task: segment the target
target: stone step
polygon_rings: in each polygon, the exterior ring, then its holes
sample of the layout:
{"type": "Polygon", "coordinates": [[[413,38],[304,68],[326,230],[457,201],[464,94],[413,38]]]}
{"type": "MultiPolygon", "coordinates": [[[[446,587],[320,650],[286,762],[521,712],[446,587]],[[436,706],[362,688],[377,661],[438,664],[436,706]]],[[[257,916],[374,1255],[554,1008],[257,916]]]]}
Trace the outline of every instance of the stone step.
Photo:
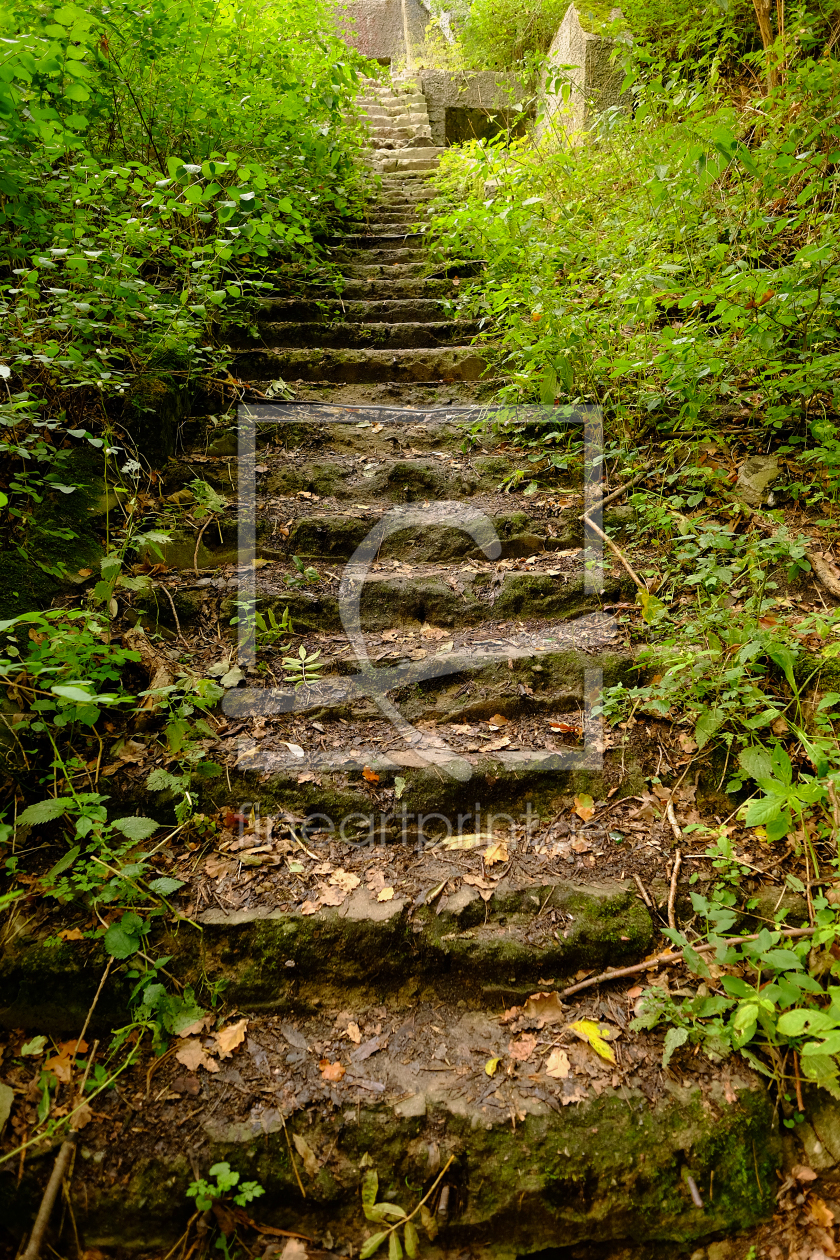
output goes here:
{"type": "Polygon", "coordinates": [[[426,240],[425,225],[421,223],[418,229],[418,211],[407,211],[402,218],[389,215],[348,224],[348,230],[345,236],[339,239],[345,242],[355,241],[359,238],[375,238],[380,237],[390,241],[394,238],[414,237],[419,244],[426,240]]]}
{"type": "Polygon", "coordinates": [[[424,172],[436,169],[442,149],[438,148],[419,148],[411,152],[410,156],[401,156],[401,151],[373,150],[371,155],[375,168],[381,172],[402,171],[411,171],[424,172]]]}
{"type": "Polygon", "coordinates": [[[423,267],[428,264],[428,255],[422,244],[423,238],[419,237],[416,245],[410,233],[405,235],[386,238],[359,238],[347,247],[333,246],[330,250],[330,261],[341,266],[345,270],[344,264],[356,266],[381,264],[390,267],[396,264],[417,264],[423,267]],[[371,247],[365,248],[363,244],[366,240],[371,247]]]}
{"type": "Polygon", "coordinates": [[[417,124],[412,126],[404,125],[387,125],[371,127],[370,132],[373,139],[374,147],[388,147],[384,142],[389,141],[401,145],[407,145],[421,137],[427,142],[431,142],[431,131],[429,125],[417,124]]]}
{"type": "MultiPolygon", "coordinates": [[[[425,348],[454,344],[462,346],[479,333],[478,321],[450,320],[437,322],[367,323],[339,322],[331,324],[313,322],[301,323],[261,323],[262,345],[277,350],[287,347],[329,347],[335,349],[359,349],[368,347],[379,350],[425,348]]],[[[240,330],[238,340],[231,332],[230,345],[254,345],[246,330],[240,330]]]]}
{"type": "Polygon", "coordinates": [[[326,381],[366,384],[378,382],[425,382],[445,379],[449,381],[477,381],[485,371],[485,361],[471,346],[448,347],[410,350],[272,350],[266,349],[243,351],[235,355],[235,371],[243,380],[272,381],[279,377],[287,381],[326,381]]]}
{"type": "Polygon", "coordinates": [[[446,318],[447,308],[442,298],[411,298],[381,299],[377,301],[364,301],[344,299],[340,302],[334,298],[331,303],[308,301],[302,298],[264,299],[257,316],[260,323],[278,320],[290,322],[296,320],[330,323],[346,319],[352,323],[410,323],[422,321],[437,322],[446,318]]]}

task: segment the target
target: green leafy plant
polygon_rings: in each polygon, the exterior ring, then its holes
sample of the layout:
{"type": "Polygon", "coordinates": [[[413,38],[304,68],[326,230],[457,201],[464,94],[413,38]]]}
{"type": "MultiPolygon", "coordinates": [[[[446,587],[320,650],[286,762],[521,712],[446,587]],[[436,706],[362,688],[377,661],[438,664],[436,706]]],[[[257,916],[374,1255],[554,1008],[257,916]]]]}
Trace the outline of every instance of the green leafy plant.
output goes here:
{"type": "Polygon", "coordinates": [[[283,674],[286,679],[294,683],[295,687],[308,686],[320,681],[320,673],[325,663],[320,660],[321,654],[320,650],[309,653],[303,644],[299,649],[297,657],[283,657],[283,674]]]}
{"type": "Polygon", "coordinates": [[[389,1260],[401,1260],[404,1246],[406,1255],[412,1260],[419,1254],[420,1239],[414,1220],[417,1215],[431,1242],[437,1234],[437,1223],[426,1205],[454,1161],[451,1155],[431,1187],[412,1211],[408,1213],[398,1205],[387,1201],[376,1202],[379,1189],[378,1175],[374,1169],[368,1169],[364,1176],[361,1189],[363,1211],[368,1221],[385,1224],[388,1220],[394,1222],[384,1229],[369,1235],[363,1244],[360,1253],[360,1260],[368,1260],[387,1239],[389,1250],[389,1260]],[[402,1229],[402,1242],[399,1234],[402,1229]]]}
{"type": "Polygon", "coordinates": [[[265,1193],[264,1188],[256,1181],[243,1182],[239,1173],[231,1169],[228,1162],[218,1162],[209,1169],[211,1181],[201,1178],[192,1182],[187,1189],[187,1196],[194,1199],[197,1208],[201,1211],[208,1211],[215,1202],[228,1199],[238,1206],[243,1207],[265,1193]]]}

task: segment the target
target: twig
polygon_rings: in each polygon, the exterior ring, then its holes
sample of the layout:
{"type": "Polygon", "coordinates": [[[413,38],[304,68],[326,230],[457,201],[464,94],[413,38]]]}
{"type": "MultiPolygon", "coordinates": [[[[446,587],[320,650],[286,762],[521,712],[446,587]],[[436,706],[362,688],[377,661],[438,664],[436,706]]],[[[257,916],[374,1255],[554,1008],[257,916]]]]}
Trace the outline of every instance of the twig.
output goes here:
{"type": "Polygon", "coordinates": [[[76,1134],[74,1133],[61,1144],[61,1146],[43,1196],[27,1247],[20,1260],[39,1260],[40,1254],[49,1220],[75,1146],[76,1134]]]}
{"type": "Polygon", "coordinates": [[[300,1190],[303,1198],[306,1198],[306,1193],[301,1181],[292,1150],[287,1129],[284,1115],[282,1109],[278,1109],[279,1111],[285,1138],[287,1143],[291,1164],[300,1190]]]}
{"type": "Polygon", "coordinates": [[[93,1013],[115,959],[112,955],[109,959],[90,1007],[81,1032],[78,1037],[73,1057],[78,1053],[79,1046],[83,1040],[91,1019],[93,1013]]]}
{"type": "MultiPolygon", "coordinates": [[[[684,961],[683,955],[669,950],[637,964],[623,968],[611,970],[589,978],[558,992],[558,997],[563,998],[606,981],[639,974],[645,971],[654,969],[660,966],[684,961]]],[[[725,938],[718,941],[691,947],[695,953],[706,953],[718,948],[722,944],[739,944],[757,940],[759,933],[746,936],[725,938]]],[[[813,936],[818,929],[814,928],[784,929],[779,935],[786,938],[799,938],[813,936]]]]}
{"type": "Polygon", "coordinates": [[[204,523],[201,528],[198,535],[195,547],[193,565],[193,571],[196,577],[198,577],[198,558],[199,550],[203,534],[208,526],[214,518],[208,515],[208,519],[204,523]]]}
{"type": "Polygon", "coordinates": [[[676,929],[675,908],[678,878],[682,862],[682,855],[678,848],[675,852],[674,864],[671,876],[670,886],[667,907],[669,928],[676,929]]]}
{"type": "Polygon", "coordinates": [[[796,1051],[793,1052],[794,1072],[795,1088],[798,1108],[800,1113],[804,1113],[805,1109],[802,1095],[800,1074],[799,1069],[798,1056],[796,1051]]]}
{"type": "Polygon", "coordinates": [[[386,1236],[389,1235],[412,1219],[432,1195],[455,1159],[455,1155],[451,1155],[430,1189],[414,1208],[412,1212],[396,1221],[386,1232],[386,1236]]]}
{"type": "MultiPolygon", "coordinates": [[[[642,467],[639,473],[593,505],[592,503],[586,511],[589,512],[602,508],[620,497],[628,490],[644,479],[648,471],[656,461],[650,459],[642,467]]],[[[583,513],[577,518],[582,520],[587,513],[583,513]]]]}
{"type": "Polygon", "coordinates": [[[834,782],[830,781],[827,784],[827,793],[832,804],[833,826],[832,833],[835,846],[840,852],[840,799],[834,782]]]}
{"type": "Polygon", "coordinates": [[[652,912],[655,907],[638,873],[633,872],[633,878],[645,904],[652,912]]]}
{"type": "Polygon", "coordinates": [[[174,600],[167,586],[160,584],[157,589],[163,590],[168,599],[176,626],[177,638],[187,647],[187,642],[182,633],[179,618],[175,607],[174,600]]]}
{"type": "Polygon", "coordinates": [[[823,555],[806,549],[806,556],[812,567],[813,572],[829,593],[840,600],[840,581],[833,573],[828,562],[823,555]]]}
{"type": "Polygon", "coordinates": [[[682,832],[675,815],[673,804],[673,793],[666,804],[666,817],[672,829],[675,839],[679,843],[682,839],[682,832]]]}
{"type": "Polygon", "coordinates": [[[635,572],[618,547],[591,519],[585,512],[581,518],[600,539],[606,543],[616,556],[638,588],[647,592],[647,586],[635,572]]]}

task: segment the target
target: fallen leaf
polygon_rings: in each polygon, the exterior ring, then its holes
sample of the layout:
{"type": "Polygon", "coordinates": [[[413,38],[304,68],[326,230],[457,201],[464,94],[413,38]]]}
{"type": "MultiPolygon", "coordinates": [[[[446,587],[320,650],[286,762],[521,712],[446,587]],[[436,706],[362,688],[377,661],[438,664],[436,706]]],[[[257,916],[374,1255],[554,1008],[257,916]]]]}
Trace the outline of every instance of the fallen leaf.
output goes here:
{"type": "Polygon", "coordinates": [[[319,1169],[319,1165],[314,1153],[305,1138],[298,1134],[293,1134],[293,1143],[304,1164],[304,1168],[308,1176],[312,1177],[317,1176],[319,1169]]]}
{"type": "Polygon", "coordinates": [[[506,842],[502,841],[498,841],[490,845],[484,853],[484,861],[487,866],[491,866],[497,863],[503,863],[509,861],[509,856],[506,842]]]}
{"type": "Polygon", "coordinates": [[[357,1045],[361,1044],[361,1033],[358,1024],[352,1021],[347,1025],[346,1034],[353,1043],[357,1045]]]}
{"type": "Polygon", "coordinates": [[[349,873],[342,868],[337,868],[331,877],[329,883],[340,888],[346,893],[351,891],[358,887],[361,881],[359,876],[353,873],[349,873]]]}
{"type": "Polygon", "coordinates": [[[321,779],[317,777],[313,771],[305,771],[298,775],[297,779],[297,783],[301,785],[307,783],[312,783],[317,786],[321,786],[321,779]]]}
{"type": "Polygon", "coordinates": [[[498,729],[509,723],[509,719],[502,715],[497,713],[488,720],[488,724],[491,729],[498,729]]]}
{"type": "Polygon", "coordinates": [[[557,1079],[565,1079],[569,1076],[570,1066],[568,1056],[564,1050],[560,1049],[555,1049],[549,1055],[545,1065],[546,1074],[550,1077],[557,1079]]]}
{"type": "Polygon", "coordinates": [[[20,1051],[21,1056],[39,1056],[43,1053],[47,1043],[47,1037],[43,1035],[39,1035],[24,1043],[20,1051]]]}
{"type": "Polygon", "coordinates": [[[835,1215],[834,1213],[821,1198],[815,1195],[811,1195],[808,1200],[808,1208],[811,1215],[817,1223],[827,1229],[831,1228],[833,1224],[835,1215]]]}
{"type": "Polygon", "coordinates": [[[307,1260],[308,1254],[305,1244],[302,1240],[295,1238],[290,1238],[286,1243],[280,1256],[280,1260],[307,1260]]]}
{"type": "Polygon", "coordinates": [[[211,1027],[214,1021],[214,1016],[211,1014],[206,1014],[186,1028],[180,1030],[180,1037],[186,1038],[200,1035],[211,1027]]]}
{"type": "Polygon", "coordinates": [[[61,930],[58,934],[59,938],[65,941],[75,941],[84,939],[84,934],[81,929],[77,928],[61,930]]]}
{"type": "Polygon", "coordinates": [[[526,1034],[509,1043],[508,1051],[510,1055],[515,1061],[524,1062],[528,1060],[536,1047],[537,1042],[537,1038],[530,1034],[526,1034]]]}
{"type": "Polygon", "coordinates": [[[55,1055],[45,1061],[43,1067],[45,1071],[54,1073],[58,1081],[62,1083],[69,1083],[72,1078],[72,1070],[71,1061],[69,1055],[55,1055]]]}
{"type": "Polygon", "coordinates": [[[616,1061],[614,1052],[603,1034],[613,1031],[605,1028],[590,1020],[579,1020],[569,1025],[569,1029],[577,1036],[589,1044],[598,1056],[615,1066],[616,1061]]]}
{"type": "Polygon", "coordinates": [[[235,688],[243,680],[245,676],[239,665],[235,665],[220,678],[220,683],[223,688],[228,689],[235,688]]]}
{"type": "MultiPolygon", "coordinates": [[[[300,746],[289,741],[281,740],[280,742],[286,746],[295,758],[302,759],[305,757],[304,749],[300,746]]],[[[222,683],[224,686],[224,679],[222,679],[222,683]]]]}
{"type": "Polygon", "coordinates": [[[380,902],[386,902],[394,898],[394,887],[384,887],[378,894],[376,899],[380,902]]]}
{"type": "Polygon", "coordinates": [[[496,887],[493,883],[478,875],[467,874],[462,877],[464,883],[482,890],[492,890],[496,887]]]}
{"type": "Polygon", "coordinates": [[[450,838],[443,843],[442,848],[446,850],[468,850],[491,841],[493,837],[487,834],[480,834],[468,833],[450,838]]]}
{"type": "Polygon", "coordinates": [[[501,1061],[501,1057],[495,1057],[487,1060],[484,1069],[486,1074],[490,1077],[494,1076],[501,1061]]]}
{"type": "Polygon", "coordinates": [[[209,1056],[196,1038],[184,1041],[176,1051],[175,1056],[176,1060],[189,1070],[194,1072],[201,1066],[209,1072],[214,1073],[220,1069],[217,1062],[209,1056]]]}
{"type": "Polygon", "coordinates": [[[218,856],[212,855],[204,862],[204,871],[211,879],[216,879],[230,872],[234,869],[234,863],[228,859],[218,856]]]}
{"type": "Polygon", "coordinates": [[[84,1128],[90,1123],[93,1118],[93,1113],[88,1102],[84,1100],[75,1111],[70,1124],[71,1129],[75,1131],[84,1128]]]}
{"type": "Polygon", "coordinates": [[[593,798],[587,794],[582,794],[574,797],[574,812],[584,821],[589,821],[594,815],[595,811],[593,798]]]}
{"type": "Polygon", "coordinates": [[[808,1166],[797,1164],[791,1170],[791,1174],[795,1180],[802,1182],[809,1182],[817,1179],[817,1174],[808,1166]]]}
{"type": "Polygon", "coordinates": [[[381,870],[375,869],[370,871],[366,872],[365,878],[368,891],[372,894],[378,894],[386,885],[385,877],[381,870]]]}
{"type": "Polygon", "coordinates": [[[201,1088],[199,1079],[196,1076],[191,1075],[187,1076],[178,1076],[173,1079],[170,1086],[173,1092],[195,1096],[199,1094],[201,1088]]]}
{"type": "Polygon", "coordinates": [[[534,1018],[541,1021],[541,1025],[560,1022],[566,1017],[557,991],[550,993],[538,993],[530,995],[521,1009],[521,1014],[525,1017],[534,1018]]]}
{"type": "Polygon", "coordinates": [[[329,907],[338,907],[342,905],[346,899],[347,893],[342,889],[338,887],[329,887],[321,890],[320,899],[321,905],[329,907]]]}
{"type": "Polygon", "coordinates": [[[324,1080],[336,1082],[341,1081],[345,1074],[346,1070],[338,1061],[332,1063],[326,1058],[319,1061],[319,1067],[324,1080]]]}
{"type": "Polygon", "coordinates": [[[317,900],[306,900],[300,908],[300,913],[307,916],[314,915],[320,909],[321,903],[317,900]]]}
{"type": "Polygon", "coordinates": [[[230,1056],[236,1048],[244,1041],[248,1020],[244,1018],[215,1033],[215,1039],[220,1057],[225,1058],[230,1056]]]}
{"type": "Polygon", "coordinates": [[[375,783],[379,782],[380,776],[368,766],[364,766],[362,771],[364,779],[368,782],[375,783]]]}
{"type": "Polygon", "coordinates": [[[401,799],[407,785],[407,781],[403,778],[399,776],[395,776],[394,781],[394,793],[396,801],[401,799]]]}
{"type": "Polygon", "coordinates": [[[92,575],[92,570],[88,568],[82,568],[77,571],[78,575],[83,577],[87,577],[92,575]]]}

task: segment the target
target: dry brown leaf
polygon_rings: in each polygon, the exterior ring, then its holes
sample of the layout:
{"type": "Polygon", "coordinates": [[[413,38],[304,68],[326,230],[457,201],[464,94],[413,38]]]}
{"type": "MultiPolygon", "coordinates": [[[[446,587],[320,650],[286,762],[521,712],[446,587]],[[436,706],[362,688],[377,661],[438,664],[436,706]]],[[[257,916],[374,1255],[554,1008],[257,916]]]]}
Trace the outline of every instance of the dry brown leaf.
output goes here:
{"type": "Polygon", "coordinates": [[[582,794],[574,797],[574,813],[584,821],[589,821],[594,815],[595,811],[593,798],[587,794],[582,794]]]}
{"type": "Polygon", "coordinates": [[[44,1070],[54,1073],[59,1082],[64,1083],[70,1083],[72,1076],[72,1062],[69,1053],[62,1053],[53,1056],[49,1059],[45,1061],[43,1066],[44,1070]]]}
{"type": "Polygon", "coordinates": [[[184,1041],[175,1052],[175,1059],[190,1071],[196,1071],[200,1066],[209,1072],[214,1073],[220,1069],[218,1063],[208,1055],[197,1038],[184,1041]]]}
{"type": "Polygon", "coordinates": [[[346,871],[342,868],[337,868],[329,881],[330,884],[338,887],[347,893],[358,887],[361,881],[358,875],[346,871]]]}
{"type": "Polygon", "coordinates": [[[503,715],[497,713],[488,720],[488,725],[492,728],[498,729],[509,723],[509,719],[503,715]]]}
{"type": "Polygon", "coordinates": [[[364,779],[368,782],[375,783],[379,782],[380,776],[368,766],[364,766],[362,771],[364,779]]]}
{"type": "Polygon", "coordinates": [[[497,841],[490,845],[485,852],[484,859],[486,865],[491,866],[497,863],[503,863],[508,861],[509,857],[507,845],[505,841],[497,841]]]}
{"type": "Polygon", "coordinates": [[[346,1030],[346,1034],[353,1043],[357,1045],[361,1044],[361,1032],[357,1023],[353,1021],[349,1022],[346,1030]]]}
{"type": "Polygon", "coordinates": [[[215,879],[233,870],[235,865],[229,859],[214,855],[210,855],[204,863],[204,872],[211,878],[215,879]]]}
{"type": "Polygon", "coordinates": [[[521,1062],[525,1062],[529,1059],[536,1047],[537,1043],[537,1038],[530,1034],[526,1034],[509,1043],[508,1051],[511,1057],[516,1061],[521,1062]]]}
{"type": "Polygon", "coordinates": [[[394,898],[394,887],[384,887],[378,894],[376,899],[380,902],[386,902],[394,898]]]}
{"type": "Polygon", "coordinates": [[[833,1224],[835,1215],[833,1211],[828,1207],[824,1200],[815,1195],[811,1195],[808,1201],[808,1208],[812,1217],[817,1223],[827,1229],[831,1228],[833,1224]]]}
{"type": "Polygon", "coordinates": [[[93,1118],[93,1113],[88,1102],[84,1101],[79,1106],[72,1118],[70,1126],[72,1130],[78,1130],[87,1126],[93,1118]]]}
{"type": "Polygon", "coordinates": [[[308,1254],[306,1247],[303,1241],[297,1238],[289,1238],[284,1247],[279,1260],[307,1260],[308,1254]]]}
{"type": "Polygon", "coordinates": [[[306,900],[300,908],[300,913],[303,915],[314,915],[320,909],[321,905],[320,901],[316,900],[306,900]]]}
{"type": "Polygon", "coordinates": [[[546,1074],[550,1077],[557,1079],[566,1079],[569,1075],[570,1065],[568,1056],[564,1050],[558,1048],[552,1051],[549,1055],[545,1065],[546,1074]]]}
{"type": "Polygon", "coordinates": [[[59,938],[65,941],[75,941],[84,939],[84,934],[82,930],[78,928],[60,930],[58,934],[59,938]]]}
{"type": "Polygon", "coordinates": [[[345,1074],[346,1070],[339,1061],[332,1063],[326,1058],[319,1061],[319,1067],[324,1080],[335,1082],[341,1081],[345,1074]]]}
{"type": "Polygon", "coordinates": [[[238,1046],[244,1041],[248,1020],[244,1018],[215,1033],[215,1039],[220,1057],[224,1058],[229,1057],[238,1046]]]}
{"type": "Polygon", "coordinates": [[[478,875],[467,874],[463,876],[463,882],[480,890],[494,890],[495,884],[478,875]]]}
{"type": "Polygon", "coordinates": [[[367,872],[365,876],[366,885],[368,890],[371,894],[378,894],[386,885],[385,877],[381,870],[376,869],[367,872]]]}
{"type": "Polygon", "coordinates": [[[791,1174],[797,1181],[804,1182],[809,1182],[817,1179],[817,1174],[808,1166],[797,1164],[791,1170],[791,1174]]]}
{"type": "Polygon", "coordinates": [[[210,1028],[215,1020],[213,1014],[206,1014],[189,1026],[181,1031],[180,1036],[183,1038],[197,1036],[210,1028]]]}
{"type": "Polygon", "coordinates": [[[536,993],[529,996],[520,1012],[523,1016],[540,1020],[544,1024],[562,1022],[566,1016],[557,991],[549,993],[536,993]]]}
{"type": "Polygon", "coordinates": [[[322,889],[320,893],[320,901],[323,906],[334,907],[338,907],[342,905],[347,897],[347,893],[339,887],[328,887],[322,889]]]}
{"type": "Polygon", "coordinates": [[[293,1143],[304,1164],[304,1168],[308,1176],[312,1177],[317,1176],[319,1169],[319,1165],[314,1153],[305,1138],[298,1134],[293,1134],[293,1143]]]}

